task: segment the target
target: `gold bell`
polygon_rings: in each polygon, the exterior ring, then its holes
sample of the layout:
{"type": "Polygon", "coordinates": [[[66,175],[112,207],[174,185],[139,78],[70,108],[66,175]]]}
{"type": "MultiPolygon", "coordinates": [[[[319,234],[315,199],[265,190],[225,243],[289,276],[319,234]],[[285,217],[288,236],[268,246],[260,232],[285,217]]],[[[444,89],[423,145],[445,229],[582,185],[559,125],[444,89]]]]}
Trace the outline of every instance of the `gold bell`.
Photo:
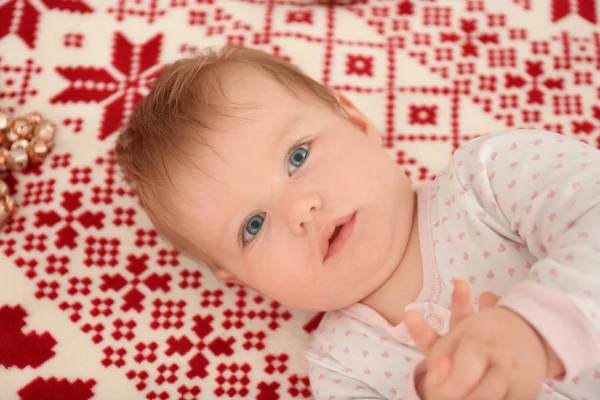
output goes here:
{"type": "Polygon", "coordinates": [[[43,119],[43,118],[39,112],[31,112],[27,114],[22,118],[33,124],[37,124],[40,123],[43,119]]]}
{"type": "Polygon", "coordinates": [[[0,148],[0,173],[7,171],[8,167],[8,161],[9,155],[8,150],[4,148],[0,148]]]}
{"type": "Polygon", "coordinates": [[[8,155],[7,160],[7,164],[9,169],[13,171],[20,171],[26,168],[29,162],[29,158],[27,153],[25,149],[20,147],[14,148],[16,149],[11,149],[8,155]]]}
{"type": "Polygon", "coordinates": [[[16,139],[9,139],[12,141],[20,139],[26,139],[30,138],[33,133],[34,129],[33,128],[33,124],[24,118],[17,118],[12,121],[11,127],[14,132],[19,137],[16,139]]]}
{"type": "Polygon", "coordinates": [[[0,199],[0,227],[11,218],[15,216],[18,211],[18,207],[16,203],[12,197],[7,195],[0,199]]]}
{"type": "MultiPolygon", "coordinates": [[[[57,129],[56,125],[44,119],[40,112],[31,112],[21,117],[12,119],[8,110],[0,108],[0,175],[9,171],[20,171],[26,168],[31,163],[42,162],[53,146],[57,129]]],[[[18,211],[18,206],[14,198],[10,196],[8,185],[0,178],[0,227],[8,220],[16,215],[18,211]]]]}
{"type": "Polygon", "coordinates": [[[9,211],[8,210],[4,204],[1,204],[1,203],[5,203],[2,201],[0,201],[0,227],[2,227],[7,220],[9,219],[10,215],[9,211]]]}
{"type": "Polygon", "coordinates": [[[56,125],[46,120],[42,120],[35,128],[35,135],[47,143],[49,147],[53,147],[56,130],[56,125]]]}
{"type": "Polygon", "coordinates": [[[39,163],[43,161],[47,155],[49,153],[50,149],[47,143],[39,138],[36,137],[29,142],[26,150],[31,160],[35,163],[39,163]]]}
{"type": "Polygon", "coordinates": [[[24,150],[28,147],[29,141],[24,139],[20,139],[16,141],[12,143],[12,144],[10,147],[11,150],[19,149],[23,149],[24,150]]]}
{"type": "Polygon", "coordinates": [[[5,135],[5,139],[10,143],[20,139],[19,135],[13,130],[10,127],[8,130],[7,128],[5,135]]]}
{"type": "Polygon", "coordinates": [[[5,109],[0,108],[0,131],[8,128],[10,124],[10,113],[5,109]]]}
{"type": "Polygon", "coordinates": [[[19,208],[15,200],[9,195],[6,195],[3,200],[5,208],[8,212],[10,217],[14,217],[17,213],[19,208]]]}

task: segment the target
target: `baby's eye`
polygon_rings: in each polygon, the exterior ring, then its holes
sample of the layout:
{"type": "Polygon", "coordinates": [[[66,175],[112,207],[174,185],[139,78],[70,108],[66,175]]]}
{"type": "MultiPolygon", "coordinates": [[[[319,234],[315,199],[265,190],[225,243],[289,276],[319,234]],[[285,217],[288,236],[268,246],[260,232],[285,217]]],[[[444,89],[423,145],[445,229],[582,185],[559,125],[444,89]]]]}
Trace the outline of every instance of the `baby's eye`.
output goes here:
{"type": "Polygon", "coordinates": [[[262,227],[263,223],[265,219],[266,215],[265,213],[261,213],[253,216],[247,221],[246,225],[243,230],[242,235],[242,242],[244,243],[248,242],[254,238],[259,232],[262,227]]]}
{"type": "Polygon", "coordinates": [[[309,147],[308,143],[300,146],[296,148],[290,153],[288,161],[288,172],[291,176],[306,160],[308,156],[309,152],[309,147]]]}

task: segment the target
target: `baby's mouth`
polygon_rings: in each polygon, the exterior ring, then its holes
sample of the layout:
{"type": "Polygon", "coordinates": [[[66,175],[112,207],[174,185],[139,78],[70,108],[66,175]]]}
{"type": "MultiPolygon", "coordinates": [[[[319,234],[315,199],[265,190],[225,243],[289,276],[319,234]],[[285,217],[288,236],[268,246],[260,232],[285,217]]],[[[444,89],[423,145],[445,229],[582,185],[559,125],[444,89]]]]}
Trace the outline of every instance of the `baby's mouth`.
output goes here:
{"type": "Polygon", "coordinates": [[[338,225],[335,229],[332,235],[329,239],[329,244],[330,246],[337,237],[339,233],[339,232],[343,226],[344,225],[338,225]]]}
{"type": "Polygon", "coordinates": [[[354,225],[356,212],[354,212],[342,217],[328,223],[322,227],[319,240],[321,252],[324,261],[342,249],[352,233],[354,225]]]}

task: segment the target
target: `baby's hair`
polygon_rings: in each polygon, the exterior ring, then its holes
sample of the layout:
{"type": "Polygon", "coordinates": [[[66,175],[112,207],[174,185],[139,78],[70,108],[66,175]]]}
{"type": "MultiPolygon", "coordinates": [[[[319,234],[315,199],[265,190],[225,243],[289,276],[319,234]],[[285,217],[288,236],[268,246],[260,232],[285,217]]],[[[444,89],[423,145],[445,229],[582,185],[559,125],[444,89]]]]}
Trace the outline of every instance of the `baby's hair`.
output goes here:
{"type": "Polygon", "coordinates": [[[180,250],[197,254],[202,251],[187,241],[185,233],[179,232],[170,222],[168,211],[171,207],[165,204],[165,194],[176,192],[169,172],[175,163],[191,162],[185,157],[191,147],[206,144],[204,133],[209,130],[216,117],[226,115],[224,103],[228,99],[221,84],[221,75],[236,73],[236,67],[250,66],[266,73],[295,93],[304,92],[340,112],[339,101],[333,92],[308,76],[295,66],[277,57],[254,49],[232,46],[226,46],[218,50],[208,49],[193,57],[179,60],[167,66],[154,83],[148,95],[138,103],[116,140],[116,160],[128,182],[132,185],[156,230],[180,250]]]}

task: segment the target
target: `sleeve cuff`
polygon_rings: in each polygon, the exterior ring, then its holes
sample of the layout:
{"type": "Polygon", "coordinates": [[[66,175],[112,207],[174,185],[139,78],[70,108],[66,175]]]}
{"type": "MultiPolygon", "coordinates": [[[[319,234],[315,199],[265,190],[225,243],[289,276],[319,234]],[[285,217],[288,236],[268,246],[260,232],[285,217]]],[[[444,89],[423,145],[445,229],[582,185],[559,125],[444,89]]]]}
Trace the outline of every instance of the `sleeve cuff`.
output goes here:
{"type": "Polygon", "coordinates": [[[571,301],[568,296],[554,289],[535,282],[528,281],[517,284],[507,295],[499,301],[498,306],[503,306],[518,314],[532,325],[554,351],[565,367],[565,375],[561,380],[569,380],[586,369],[598,363],[600,359],[600,341],[591,324],[571,301]]]}

